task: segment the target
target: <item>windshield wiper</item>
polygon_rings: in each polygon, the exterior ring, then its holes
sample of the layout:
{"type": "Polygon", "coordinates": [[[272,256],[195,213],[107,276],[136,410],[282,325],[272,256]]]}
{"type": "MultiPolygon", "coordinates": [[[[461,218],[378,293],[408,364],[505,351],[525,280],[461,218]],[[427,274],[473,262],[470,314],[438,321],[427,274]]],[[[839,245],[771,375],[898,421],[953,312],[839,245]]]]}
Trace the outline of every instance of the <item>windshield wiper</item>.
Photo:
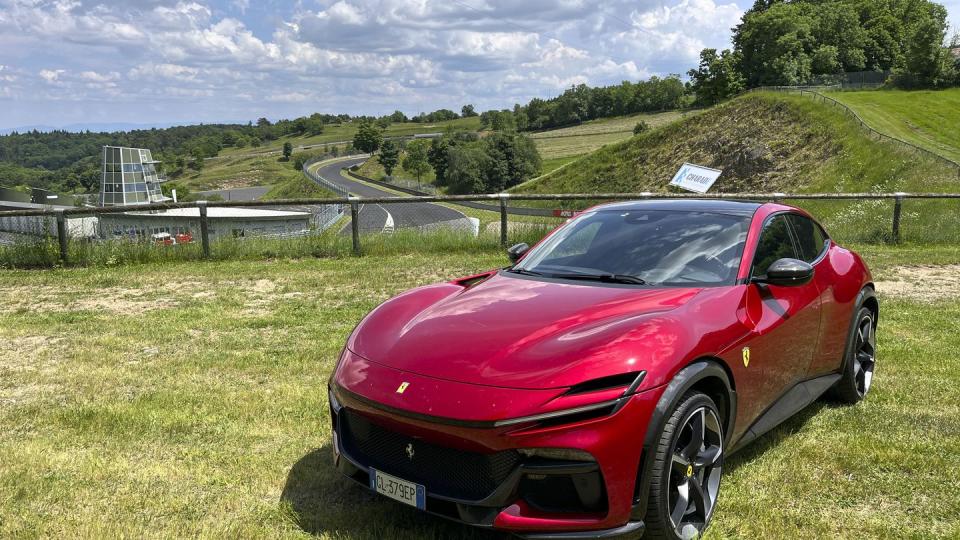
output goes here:
{"type": "Polygon", "coordinates": [[[646,281],[636,276],[621,274],[600,274],[572,273],[562,274],[550,274],[549,277],[553,278],[592,281],[598,281],[612,283],[619,283],[645,285],[646,281]]]}
{"type": "Polygon", "coordinates": [[[508,272],[524,275],[535,276],[543,276],[543,274],[539,272],[532,271],[520,268],[521,269],[514,268],[505,270],[508,272]]]}

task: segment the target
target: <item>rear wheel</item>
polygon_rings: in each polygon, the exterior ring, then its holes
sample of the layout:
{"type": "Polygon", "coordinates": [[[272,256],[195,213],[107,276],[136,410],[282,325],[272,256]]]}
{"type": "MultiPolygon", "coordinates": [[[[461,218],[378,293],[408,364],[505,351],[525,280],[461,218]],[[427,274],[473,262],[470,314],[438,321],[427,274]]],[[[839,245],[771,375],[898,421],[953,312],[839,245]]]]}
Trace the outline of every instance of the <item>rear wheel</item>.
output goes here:
{"type": "Polygon", "coordinates": [[[647,538],[673,539],[694,538],[702,534],[711,519],[718,498],[723,458],[723,425],[716,405],[706,394],[691,391],[683,397],[667,421],[658,443],[654,461],[646,516],[647,538]]]}
{"type": "Polygon", "coordinates": [[[876,319],[872,310],[866,307],[861,307],[857,312],[854,324],[848,341],[850,345],[845,360],[841,379],[834,386],[831,393],[834,398],[843,403],[855,404],[863,399],[870,390],[876,361],[876,319]]]}

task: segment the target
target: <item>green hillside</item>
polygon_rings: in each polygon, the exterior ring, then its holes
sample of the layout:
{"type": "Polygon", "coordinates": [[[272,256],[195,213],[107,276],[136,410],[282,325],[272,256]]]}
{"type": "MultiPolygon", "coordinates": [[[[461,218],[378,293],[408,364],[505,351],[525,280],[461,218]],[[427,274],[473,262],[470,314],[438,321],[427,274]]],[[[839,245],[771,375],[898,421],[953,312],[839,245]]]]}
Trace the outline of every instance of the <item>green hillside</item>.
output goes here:
{"type": "Polygon", "coordinates": [[[891,90],[848,92],[831,92],[830,96],[852,108],[872,127],[883,133],[894,136],[935,152],[960,163],[960,87],[944,90],[905,91],[891,90]]]}
{"type": "MultiPolygon", "coordinates": [[[[282,161],[279,154],[285,142],[290,142],[297,152],[320,152],[326,147],[337,146],[342,151],[346,145],[331,145],[335,142],[351,141],[357,130],[358,122],[327,125],[323,134],[310,137],[297,136],[283,137],[257,148],[225,148],[214,158],[205,160],[203,170],[186,169],[183,174],[172,179],[195,190],[217,189],[282,184],[294,179],[301,174],[292,168],[291,162],[282,161]]],[[[434,123],[394,123],[384,130],[384,137],[398,137],[424,133],[439,133],[451,129],[461,129],[476,131],[481,127],[478,116],[434,123]]]]}
{"type": "Polygon", "coordinates": [[[293,169],[291,162],[281,160],[279,155],[234,156],[224,159],[206,160],[201,171],[186,169],[183,174],[170,178],[180,184],[185,185],[196,191],[215,189],[225,189],[278,184],[302,176],[300,172],[293,169]]]}
{"type": "MultiPolygon", "coordinates": [[[[225,148],[217,156],[228,156],[275,152],[280,152],[284,143],[289,142],[296,148],[327,144],[335,142],[344,142],[351,141],[358,130],[359,122],[354,122],[326,125],[322,134],[313,136],[294,136],[282,137],[257,148],[225,148]]],[[[446,121],[427,123],[406,122],[390,124],[383,132],[385,137],[399,137],[425,133],[434,133],[443,132],[449,129],[462,129],[470,131],[476,131],[480,129],[480,117],[470,117],[446,121]]]]}
{"type": "MultiPolygon", "coordinates": [[[[712,191],[719,192],[890,192],[903,191],[960,192],[960,182],[956,170],[935,159],[922,156],[889,143],[873,141],[850,117],[806,97],[772,94],[754,94],[733,100],[708,111],[602,149],[540,179],[519,186],[512,191],[531,193],[668,192],[668,182],[685,161],[725,170],[712,191]]],[[[851,239],[874,240],[882,238],[890,226],[890,203],[883,201],[852,202],[824,202],[804,204],[851,239]]],[[[919,240],[941,240],[943,226],[960,238],[960,218],[943,202],[911,202],[904,207],[905,236],[919,240]]]]}
{"type": "MultiPolygon", "coordinates": [[[[634,127],[641,121],[646,123],[650,129],[656,128],[698,112],[694,111],[682,112],[677,110],[654,113],[647,113],[591,120],[579,125],[529,133],[525,133],[534,141],[542,159],[542,173],[549,173],[607,145],[623,141],[632,137],[634,127]]],[[[376,158],[372,158],[361,166],[360,173],[366,176],[379,179],[386,174],[376,158]]],[[[411,180],[411,175],[399,167],[394,175],[411,180]]],[[[432,182],[435,174],[431,171],[421,179],[425,182],[432,182]]]]}

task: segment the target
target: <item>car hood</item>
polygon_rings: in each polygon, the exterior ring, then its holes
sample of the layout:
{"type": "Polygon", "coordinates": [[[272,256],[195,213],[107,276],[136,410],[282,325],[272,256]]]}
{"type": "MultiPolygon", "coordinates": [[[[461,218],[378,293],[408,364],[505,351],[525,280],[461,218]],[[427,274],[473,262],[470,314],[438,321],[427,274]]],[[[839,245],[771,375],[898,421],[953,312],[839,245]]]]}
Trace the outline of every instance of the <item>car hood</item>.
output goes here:
{"type": "Polygon", "coordinates": [[[519,388],[558,388],[609,375],[649,369],[656,362],[668,358],[674,361],[688,344],[692,325],[680,324],[676,311],[700,293],[700,288],[654,288],[535,279],[499,273],[469,288],[453,283],[424,287],[403,293],[378,307],[360,324],[347,345],[352,352],[380,365],[440,379],[482,385],[519,388]]]}

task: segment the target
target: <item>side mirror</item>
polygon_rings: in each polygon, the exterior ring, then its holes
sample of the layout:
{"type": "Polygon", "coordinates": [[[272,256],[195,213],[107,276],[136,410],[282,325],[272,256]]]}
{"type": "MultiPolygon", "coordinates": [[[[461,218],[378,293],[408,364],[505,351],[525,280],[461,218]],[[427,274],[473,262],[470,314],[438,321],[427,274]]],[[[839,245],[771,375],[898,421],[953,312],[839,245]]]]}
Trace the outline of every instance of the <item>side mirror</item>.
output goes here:
{"type": "Polygon", "coordinates": [[[773,262],[766,271],[766,275],[754,278],[754,282],[780,286],[794,286],[806,284],[813,278],[814,272],[813,266],[806,262],[790,258],[783,258],[773,262]]]}
{"type": "Polygon", "coordinates": [[[529,251],[530,247],[527,243],[521,243],[513,246],[507,249],[507,253],[508,257],[512,264],[515,264],[529,251]]]}

